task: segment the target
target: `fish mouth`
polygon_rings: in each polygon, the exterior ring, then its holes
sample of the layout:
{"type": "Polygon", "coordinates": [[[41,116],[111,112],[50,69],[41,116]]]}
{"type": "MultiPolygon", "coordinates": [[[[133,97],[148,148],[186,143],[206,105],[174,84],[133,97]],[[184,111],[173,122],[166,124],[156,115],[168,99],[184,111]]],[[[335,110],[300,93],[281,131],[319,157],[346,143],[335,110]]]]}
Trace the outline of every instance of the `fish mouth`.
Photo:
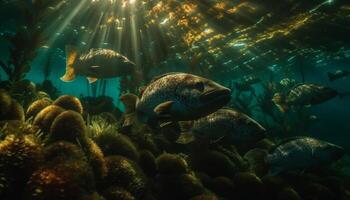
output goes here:
{"type": "Polygon", "coordinates": [[[220,89],[210,90],[204,93],[200,96],[200,101],[204,103],[205,105],[209,105],[213,106],[217,105],[218,106],[222,106],[226,104],[230,101],[231,97],[231,90],[226,88],[222,89],[220,89]]]}

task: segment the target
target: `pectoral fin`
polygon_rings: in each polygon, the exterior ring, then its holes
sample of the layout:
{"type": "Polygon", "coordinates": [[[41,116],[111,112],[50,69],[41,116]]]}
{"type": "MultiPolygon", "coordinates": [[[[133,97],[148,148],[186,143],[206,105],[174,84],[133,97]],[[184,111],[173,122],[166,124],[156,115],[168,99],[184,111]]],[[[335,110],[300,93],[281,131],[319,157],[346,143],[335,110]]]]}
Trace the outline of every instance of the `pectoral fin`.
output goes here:
{"type": "Polygon", "coordinates": [[[154,108],[154,112],[158,114],[156,115],[165,115],[170,114],[171,106],[172,106],[174,102],[172,101],[167,101],[165,102],[164,102],[160,104],[154,108]]]}
{"type": "Polygon", "coordinates": [[[87,77],[88,80],[90,84],[95,82],[99,79],[92,77],[87,77]]]}
{"type": "Polygon", "coordinates": [[[189,132],[184,132],[186,133],[182,133],[176,141],[176,143],[181,144],[188,144],[194,141],[195,139],[194,135],[189,132]]]}

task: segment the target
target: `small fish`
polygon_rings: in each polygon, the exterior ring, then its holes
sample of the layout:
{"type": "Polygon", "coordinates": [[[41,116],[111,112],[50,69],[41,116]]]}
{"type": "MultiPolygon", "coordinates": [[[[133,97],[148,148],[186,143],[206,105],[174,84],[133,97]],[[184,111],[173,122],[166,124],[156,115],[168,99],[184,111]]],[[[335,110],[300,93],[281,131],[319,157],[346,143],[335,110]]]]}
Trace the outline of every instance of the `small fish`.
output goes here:
{"type": "Polygon", "coordinates": [[[350,76],[350,72],[345,70],[337,70],[337,71],[333,73],[329,72],[327,72],[327,74],[329,81],[333,82],[334,81],[338,79],[343,78],[349,76],[350,76]]]}
{"type": "Polygon", "coordinates": [[[284,86],[285,87],[291,87],[296,84],[296,80],[288,78],[285,78],[280,81],[280,85],[284,86]]]}
{"type": "Polygon", "coordinates": [[[192,122],[192,127],[190,128],[190,132],[182,134],[179,138],[177,142],[179,143],[186,144],[191,142],[195,139],[209,140],[212,144],[222,139],[229,141],[231,143],[237,143],[252,142],[257,141],[265,137],[266,130],[257,122],[248,116],[243,113],[237,111],[233,109],[223,108],[205,117],[199,119],[192,122]]]}
{"type": "Polygon", "coordinates": [[[186,73],[172,72],[174,73],[168,73],[157,77],[152,80],[150,84],[146,86],[136,105],[136,111],[138,118],[141,122],[146,123],[154,127],[158,127],[163,123],[181,121],[194,120],[207,115],[219,109],[228,103],[231,98],[231,91],[227,88],[215,82],[202,77],[186,73]]]}
{"type": "Polygon", "coordinates": [[[329,164],[339,159],[343,156],[345,152],[343,148],[339,146],[323,141],[308,137],[295,137],[283,141],[268,153],[265,157],[265,162],[270,166],[270,170],[269,175],[276,175],[284,171],[300,169],[304,169],[315,166],[320,166],[324,165],[329,164]]]}
{"type": "Polygon", "coordinates": [[[314,105],[322,103],[335,97],[340,94],[337,91],[331,88],[325,86],[314,84],[305,83],[301,83],[296,85],[292,88],[285,94],[277,93],[274,96],[272,100],[276,105],[282,112],[286,112],[289,108],[291,106],[299,106],[314,105]]]}
{"type": "Polygon", "coordinates": [[[129,93],[123,95],[119,98],[122,103],[124,104],[125,110],[125,111],[122,117],[121,127],[123,128],[127,128],[131,126],[135,123],[136,119],[136,114],[135,110],[137,101],[139,97],[133,94],[129,93]]]}
{"type": "Polygon", "coordinates": [[[77,75],[82,75],[87,77],[90,84],[96,81],[100,78],[109,78],[128,75],[135,75],[136,67],[134,63],[124,56],[112,50],[108,49],[91,49],[87,53],[79,55],[77,49],[71,46],[67,46],[66,49],[67,58],[66,65],[66,71],[65,75],[61,77],[61,80],[65,82],[70,82],[74,80],[77,75]]]}

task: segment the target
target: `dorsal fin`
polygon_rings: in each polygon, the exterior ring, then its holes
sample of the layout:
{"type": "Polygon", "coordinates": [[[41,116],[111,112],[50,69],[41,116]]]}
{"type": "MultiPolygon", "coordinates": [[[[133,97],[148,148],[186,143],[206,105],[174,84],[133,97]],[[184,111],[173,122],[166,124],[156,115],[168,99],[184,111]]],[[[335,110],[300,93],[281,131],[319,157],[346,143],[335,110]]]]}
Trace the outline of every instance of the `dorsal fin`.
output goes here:
{"type": "Polygon", "coordinates": [[[291,87],[290,91],[302,85],[308,84],[306,83],[298,83],[296,84],[292,87],[291,87]]]}
{"type": "Polygon", "coordinates": [[[151,83],[152,83],[161,78],[169,75],[178,74],[183,72],[170,72],[160,75],[154,77],[150,82],[151,83]]]}
{"type": "Polygon", "coordinates": [[[273,147],[269,149],[269,153],[273,153],[271,152],[275,151],[275,149],[282,145],[287,143],[293,140],[304,138],[306,138],[306,136],[295,136],[293,137],[285,138],[283,139],[277,144],[273,147]]]}

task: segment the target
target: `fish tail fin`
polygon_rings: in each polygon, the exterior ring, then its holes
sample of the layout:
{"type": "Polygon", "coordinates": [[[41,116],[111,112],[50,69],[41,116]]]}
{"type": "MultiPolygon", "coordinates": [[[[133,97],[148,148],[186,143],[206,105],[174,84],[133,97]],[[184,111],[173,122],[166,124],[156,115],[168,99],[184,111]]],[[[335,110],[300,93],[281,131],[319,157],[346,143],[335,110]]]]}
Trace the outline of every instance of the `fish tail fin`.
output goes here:
{"type": "Polygon", "coordinates": [[[135,111],[137,102],[139,101],[139,97],[137,95],[130,93],[126,93],[128,94],[124,94],[119,97],[120,100],[123,104],[125,108],[125,112],[127,113],[135,111]]]}
{"type": "Polygon", "coordinates": [[[77,57],[78,53],[77,49],[74,46],[68,45],[66,47],[66,71],[64,75],[60,79],[65,82],[70,82],[74,80],[76,75],[75,72],[74,66],[73,65],[77,57]]]}
{"type": "Polygon", "coordinates": [[[185,132],[181,133],[181,134],[176,141],[177,144],[187,144],[192,143],[195,139],[194,135],[190,132],[185,132]]]}
{"type": "Polygon", "coordinates": [[[277,107],[278,107],[281,112],[286,112],[289,108],[289,106],[285,103],[284,98],[284,96],[280,93],[276,93],[273,98],[272,100],[277,107]]]}
{"type": "Polygon", "coordinates": [[[334,74],[333,74],[329,72],[327,72],[327,75],[330,82],[331,80],[331,82],[335,80],[335,78],[334,74]]]}

